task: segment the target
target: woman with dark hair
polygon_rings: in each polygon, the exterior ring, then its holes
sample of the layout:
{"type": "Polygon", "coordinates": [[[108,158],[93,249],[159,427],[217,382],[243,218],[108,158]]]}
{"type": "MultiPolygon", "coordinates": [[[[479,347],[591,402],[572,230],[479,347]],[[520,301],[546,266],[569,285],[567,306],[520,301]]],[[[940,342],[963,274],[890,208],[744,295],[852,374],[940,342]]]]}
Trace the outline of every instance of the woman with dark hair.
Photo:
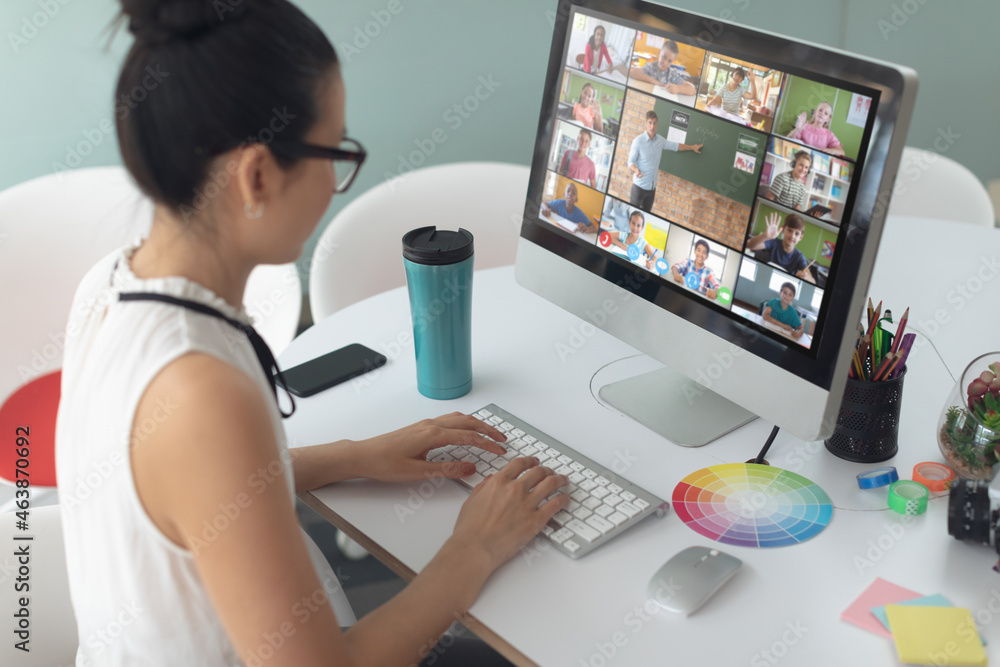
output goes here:
{"type": "MultiPolygon", "coordinates": [[[[426,462],[427,451],[451,442],[505,454],[503,434],[473,417],[453,413],[363,441],[342,441],[288,450],[282,425],[274,360],[241,306],[248,275],[257,264],[284,264],[297,258],[335,193],[347,190],[366,155],[358,143],[345,137],[345,91],[335,50],[319,28],[287,0],[122,0],[123,16],[135,38],[118,79],[116,99],[139,86],[152,67],[165,80],[142,101],[118,117],[117,132],[125,166],[156,208],[149,238],[111,254],[90,270],[77,291],[69,321],[57,429],[57,464],[70,586],[80,637],[78,665],[410,665],[429,652],[456,615],[467,610],[492,572],[525,545],[568,500],[562,497],[540,504],[567,481],[532,458],[516,458],[476,488],[461,510],[452,535],[420,574],[395,598],[342,633],[295,515],[293,494],[350,478],[402,481],[470,475],[469,464],[426,462]]],[[[457,644],[428,656],[437,664],[490,664],[457,644]]]]}
{"type": "Polygon", "coordinates": [[[594,30],[591,37],[588,39],[584,55],[583,70],[589,73],[598,73],[613,66],[612,60],[607,46],[604,41],[606,32],[602,25],[597,25],[594,30]]]}

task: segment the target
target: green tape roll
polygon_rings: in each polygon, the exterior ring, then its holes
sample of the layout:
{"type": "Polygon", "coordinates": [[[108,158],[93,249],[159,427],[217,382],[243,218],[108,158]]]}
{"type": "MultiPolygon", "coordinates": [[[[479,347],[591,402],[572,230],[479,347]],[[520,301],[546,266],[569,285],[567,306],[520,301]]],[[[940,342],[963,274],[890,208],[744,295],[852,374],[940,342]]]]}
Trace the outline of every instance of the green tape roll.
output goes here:
{"type": "Polygon", "coordinates": [[[906,515],[917,515],[922,514],[926,511],[929,497],[929,491],[927,487],[920,483],[908,480],[899,480],[889,486],[888,506],[895,512],[906,515]]]}

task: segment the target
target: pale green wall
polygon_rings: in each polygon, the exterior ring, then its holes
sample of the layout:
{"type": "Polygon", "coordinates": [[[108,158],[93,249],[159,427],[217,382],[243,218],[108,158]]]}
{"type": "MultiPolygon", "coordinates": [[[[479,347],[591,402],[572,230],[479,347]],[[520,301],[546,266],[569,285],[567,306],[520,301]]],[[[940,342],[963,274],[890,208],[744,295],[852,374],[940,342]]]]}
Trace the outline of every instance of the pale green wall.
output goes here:
{"type": "MultiPolygon", "coordinates": [[[[532,151],[551,36],[552,0],[435,0],[431,2],[400,1],[402,8],[372,39],[355,53],[345,48],[390,0],[300,0],[299,5],[321,25],[342,53],[348,96],[348,128],[369,149],[370,157],[350,194],[334,198],[327,220],[351,198],[382,181],[423,140],[439,127],[447,138],[426,161],[426,165],[468,160],[495,160],[527,164],[532,151]],[[500,85],[461,125],[445,112],[475,91],[481,77],[500,85]]],[[[920,72],[921,87],[907,144],[930,149],[941,131],[957,135],[947,153],[985,181],[1000,178],[1000,134],[994,129],[1000,105],[1000,76],[996,75],[1000,45],[993,34],[1000,23],[1000,4],[993,0],[826,0],[677,0],[673,4],[702,13],[908,65],[920,72]],[[889,32],[893,19],[901,26],[889,32]]],[[[118,65],[130,41],[123,31],[107,46],[106,28],[118,4],[112,0],[3,0],[0,4],[0,79],[2,83],[0,189],[52,171],[80,141],[96,144],[81,166],[113,165],[119,162],[114,138],[100,131],[113,118],[111,100],[118,65]],[[33,17],[46,24],[15,51],[9,35],[20,33],[33,17]],[[44,17],[44,6],[55,15],[44,17]]]]}

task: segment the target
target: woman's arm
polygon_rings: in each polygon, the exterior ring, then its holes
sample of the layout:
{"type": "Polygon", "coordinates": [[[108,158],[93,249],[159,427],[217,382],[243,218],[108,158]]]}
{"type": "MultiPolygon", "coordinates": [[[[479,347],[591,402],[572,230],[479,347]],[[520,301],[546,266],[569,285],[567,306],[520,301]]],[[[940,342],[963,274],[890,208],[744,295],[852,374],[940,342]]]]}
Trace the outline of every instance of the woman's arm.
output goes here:
{"type": "MultiPolygon", "coordinates": [[[[135,414],[136,425],[154,414],[158,401],[170,400],[181,406],[151,434],[133,440],[132,463],[139,499],[154,523],[169,539],[191,552],[213,605],[242,661],[248,662],[268,634],[281,633],[285,639],[268,663],[277,666],[410,664],[418,661],[460,612],[467,610],[491,572],[533,536],[567,501],[562,497],[537,507],[566,480],[537,465],[519,479],[515,476],[538,460],[516,459],[502,472],[479,486],[463,507],[455,532],[427,567],[402,594],[343,635],[329,604],[303,605],[322,589],[303,540],[280,461],[265,396],[246,374],[210,356],[191,353],[172,363],[150,384],[135,414]]],[[[345,449],[329,448],[335,457],[349,454],[350,442],[345,449]]]]}

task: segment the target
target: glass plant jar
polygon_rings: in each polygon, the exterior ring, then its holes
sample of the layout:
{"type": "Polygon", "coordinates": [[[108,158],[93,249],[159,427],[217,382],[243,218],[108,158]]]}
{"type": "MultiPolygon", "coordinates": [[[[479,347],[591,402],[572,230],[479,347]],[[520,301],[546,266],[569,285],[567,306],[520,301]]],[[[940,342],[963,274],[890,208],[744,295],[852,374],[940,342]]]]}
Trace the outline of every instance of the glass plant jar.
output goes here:
{"type": "Polygon", "coordinates": [[[969,479],[992,479],[998,458],[997,446],[1000,442],[1000,352],[991,352],[976,358],[966,368],[946,401],[938,425],[938,439],[939,447],[948,464],[955,472],[957,476],[969,479]]]}

